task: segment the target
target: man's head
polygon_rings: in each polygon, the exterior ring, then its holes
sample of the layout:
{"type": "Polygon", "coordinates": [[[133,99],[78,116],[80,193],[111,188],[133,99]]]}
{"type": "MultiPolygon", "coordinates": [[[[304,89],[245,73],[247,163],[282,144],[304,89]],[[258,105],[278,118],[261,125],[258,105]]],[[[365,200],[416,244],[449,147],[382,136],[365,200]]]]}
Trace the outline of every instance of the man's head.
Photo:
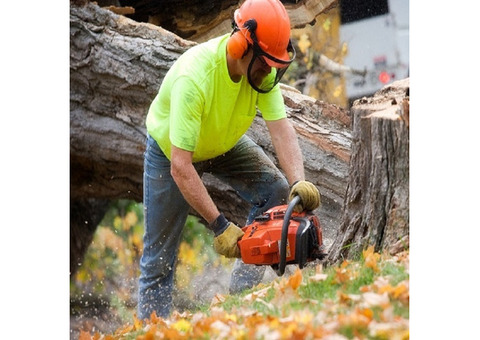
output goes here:
{"type": "Polygon", "coordinates": [[[258,92],[265,93],[271,90],[280,80],[289,65],[295,57],[295,51],[290,40],[290,21],[287,13],[282,3],[278,0],[246,0],[239,9],[234,12],[234,29],[227,45],[227,52],[233,59],[240,59],[251,56],[251,60],[248,66],[247,74],[250,85],[258,92]]]}

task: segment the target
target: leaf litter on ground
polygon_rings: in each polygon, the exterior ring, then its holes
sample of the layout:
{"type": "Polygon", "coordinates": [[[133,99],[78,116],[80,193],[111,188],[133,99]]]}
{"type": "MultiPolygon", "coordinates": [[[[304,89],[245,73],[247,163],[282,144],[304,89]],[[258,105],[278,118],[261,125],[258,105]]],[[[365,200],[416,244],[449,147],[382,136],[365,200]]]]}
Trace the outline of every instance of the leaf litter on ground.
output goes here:
{"type": "Polygon", "coordinates": [[[132,314],[132,322],[118,329],[112,334],[91,333],[85,330],[80,333],[79,340],[162,339],[319,339],[335,340],[348,339],[400,340],[409,339],[409,251],[404,251],[394,256],[375,253],[373,247],[368,247],[359,261],[345,261],[339,265],[324,269],[321,264],[297,270],[289,277],[281,277],[268,284],[262,284],[239,295],[215,295],[210,305],[200,310],[181,313],[174,311],[169,318],[160,318],[153,313],[149,319],[142,321],[132,314]]]}

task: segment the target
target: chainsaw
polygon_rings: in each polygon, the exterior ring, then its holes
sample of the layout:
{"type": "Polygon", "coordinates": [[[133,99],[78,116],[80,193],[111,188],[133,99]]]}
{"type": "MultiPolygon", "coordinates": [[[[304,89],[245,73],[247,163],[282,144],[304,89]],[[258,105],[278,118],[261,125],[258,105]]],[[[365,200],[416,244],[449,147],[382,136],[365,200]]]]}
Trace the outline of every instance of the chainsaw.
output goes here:
{"type": "Polygon", "coordinates": [[[274,207],[268,210],[263,214],[256,217],[252,223],[242,228],[244,235],[238,242],[243,262],[247,264],[264,265],[271,265],[278,275],[284,275],[286,264],[297,264],[302,269],[307,263],[316,259],[323,259],[327,254],[324,250],[322,235],[322,229],[317,217],[310,212],[304,211],[300,213],[293,212],[294,206],[300,202],[300,196],[295,196],[288,205],[282,205],[274,207]]]}

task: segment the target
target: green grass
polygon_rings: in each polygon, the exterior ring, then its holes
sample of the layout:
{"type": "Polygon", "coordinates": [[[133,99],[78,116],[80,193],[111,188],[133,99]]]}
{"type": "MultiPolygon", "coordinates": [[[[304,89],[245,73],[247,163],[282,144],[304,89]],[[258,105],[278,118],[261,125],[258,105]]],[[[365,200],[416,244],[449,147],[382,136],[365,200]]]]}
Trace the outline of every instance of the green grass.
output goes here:
{"type": "Polygon", "coordinates": [[[337,293],[339,285],[335,284],[334,281],[333,271],[328,269],[327,273],[329,274],[327,280],[318,282],[313,282],[299,288],[299,293],[302,298],[307,299],[311,299],[316,300],[321,302],[326,299],[334,299],[337,293]]]}
{"type": "MultiPolygon", "coordinates": [[[[317,282],[308,282],[308,278],[315,274],[313,268],[304,269],[303,274],[303,284],[298,289],[298,294],[300,299],[292,301],[288,305],[282,307],[282,311],[308,309],[313,312],[317,312],[322,309],[322,306],[325,301],[331,301],[338,302],[339,291],[345,294],[357,295],[362,294],[362,288],[373,284],[376,278],[381,277],[387,278],[393,287],[404,280],[408,280],[409,276],[404,267],[398,264],[382,261],[379,266],[380,271],[377,274],[372,268],[365,266],[364,260],[362,259],[351,263],[347,268],[355,273],[353,278],[343,283],[336,282],[335,275],[335,267],[328,268],[323,272],[328,275],[325,280],[317,282]],[[311,303],[316,300],[319,303],[311,303]]],[[[239,295],[227,296],[225,301],[221,305],[223,309],[229,312],[237,308],[244,307],[248,304],[244,299],[247,295],[257,291],[254,289],[246,291],[239,295]]],[[[276,308],[272,308],[261,302],[253,302],[248,306],[261,314],[277,316],[280,316],[280,309],[276,308]]],[[[409,307],[395,301],[391,304],[393,304],[395,314],[405,318],[409,317],[409,307]]],[[[272,301],[275,296],[275,289],[271,288],[262,300],[268,303],[272,301]]],[[[208,311],[208,306],[204,306],[203,311],[208,311]]],[[[349,333],[348,326],[344,332],[349,333]]]]}
{"type": "Polygon", "coordinates": [[[386,262],[388,263],[385,263],[381,271],[382,275],[384,276],[388,276],[392,279],[390,281],[392,285],[396,285],[400,282],[409,278],[409,274],[406,272],[404,267],[400,266],[390,263],[386,262]]]}

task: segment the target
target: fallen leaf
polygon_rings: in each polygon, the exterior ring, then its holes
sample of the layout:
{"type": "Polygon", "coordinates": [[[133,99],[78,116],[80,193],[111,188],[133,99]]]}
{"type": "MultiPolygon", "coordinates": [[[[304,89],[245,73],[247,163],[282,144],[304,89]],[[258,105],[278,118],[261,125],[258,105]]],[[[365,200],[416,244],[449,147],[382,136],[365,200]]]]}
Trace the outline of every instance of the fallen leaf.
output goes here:
{"type": "Polygon", "coordinates": [[[90,333],[82,330],[81,329],[78,340],[91,340],[91,336],[90,333]]]}
{"type": "Polygon", "coordinates": [[[363,315],[369,319],[370,321],[373,320],[374,315],[373,311],[369,308],[362,308],[358,310],[358,314],[359,313],[363,315]]]}
{"type": "Polygon", "coordinates": [[[322,337],[322,340],[349,340],[348,338],[340,334],[332,334],[328,335],[324,336],[326,337],[322,337]]]}
{"type": "Polygon", "coordinates": [[[404,281],[402,282],[400,282],[397,286],[392,289],[392,296],[397,299],[403,296],[404,297],[406,296],[408,299],[409,291],[409,287],[408,282],[404,281]]]}
{"type": "Polygon", "coordinates": [[[177,331],[186,332],[190,331],[191,327],[191,326],[190,322],[184,319],[180,319],[180,320],[174,323],[171,327],[177,331]]]}
{"type": "Polygon", "coordinates": [[[268,293],[268,291],[272,288],[269,286],[267,287],[262,289],[258,291],[253,292],[247,295],[243,298],[243,301],[248,302],[252,302],[259,298],[265,297],[268,293]]]}
{"type": "Polygon", "coordinates": [[[261,324],[256,330],[254,339],[258,339],[273,340],[281,339],[281,335],[277,330],[273,330],[265,324],[261,324]]]}
{"type": "Polygon", "coordinates": [[[352,294],[346,294],[341,291],[338,291],[337,294],[339,298],[339,302],[341,303],[350,304],[350,303],[357,302],[361,300],[361,296],[360,295],[352,294]]]}
{"type": "Polygon", "coordinates": [[[249,329],[255,329],[257,326],[265,321],[265,317],[256,312],[246,317],[244,322],[245,326],[249,329]]]}
{"type": "Polygon", "coordinates": [[[237,315],[233,314],[226,314],[225,316],[225,320],[235,322],[233,323],[237,323],[238,319],[237,321],[237,315]]]}
{"type": "Polygon", "coordinates": [[[335,268],[335,277],[333,282],[336,283],[341,284],[350,280],[350,271],[345,268],[335,268]]]}
{"type": "Polygon", "coordinates": [[[369,246],[367,249],[362,251],[362,254],[364,259],[370,255],[374,253],[374,246],[369,246]]]}
{"type": "Polygon", "coordinates": [[[362,295],[364,300],[369,307],[374,306],[386,306],[388,305],[390,301],[387,293],[379,294],[371,292],[367,292],[362,295]]]}
{"type": "Polygon", "coordinates": [[[364,259],[366,268],[367,267],[372,268],[375,272],[379,272],[379,269],[377,265],[378,261],[380,258],[380,254],[374,252],[374,246],[369,246],[367,249],[362,252],[364,259]]]}
{"type": "Polygon", "coordinates": [[[139,330],[143,328],[143,322],[137,318],[136,314],[133,315],[134,325],[134,330],[139,330]]]}
{"type": "Polygon", "coordinates": [[[220,338],[227,338],[230,332],[230,327],[225,323],[219,320],[217,320],[211,324],[211,329],[217,332],[220,338]]]}
{"type": "Polygon", "coordinates": [[[387,322],[393,322],[394,320],[394,309],[392,305],[391,305],[387,307],[382,311],[381,316],[382,321],[387,322]]]}
{"type": "Polygon", "coordinates": [[[318,273],[308,278],[308,281],[311,282],[316,282],[325,281],[328,277],[328,275],[323,273],[318,273]]]}
{"type": "Polygon", "coordinates": [[[340,326],[352,326],[355,328],[367,328],[371,320],[366,316],[364,314],[360,313],[356,310],[348,314],[339,314],[337,318],[338,321],[340,326]]]}
{"type": "Polygon", "coordinates": [[[302,310],[297,312],[294,314],[294,319],[295,323],[305,324],[306,325],[311,323],[314,317],[314,316],[311,311],[306,310],[302,310]]]}
{"type": "Polygon", "coordinates": [[[302,282],[302,277],[303,279],[302,272],[298,267],[296,271],[291,277],[289,277],[288,281],[287,286],[290,286],[293,290],[297,290],[300,285],[302,282]]]}
{"type": "Polygon", "coordinates": [[[210,306],[211,307],[219,305],[225,301],[225,296],[221,294],[217,293],[212,299],[210,306]]]}
{"type": "Polygon", "coordinates": [[[380,323],[372,321],[369,326],[369,330],[370,336],[375,337],[382,339],[397,340],[409,340],[409,329],[408,320],[398,320],[394,322],[380,323]]]}

